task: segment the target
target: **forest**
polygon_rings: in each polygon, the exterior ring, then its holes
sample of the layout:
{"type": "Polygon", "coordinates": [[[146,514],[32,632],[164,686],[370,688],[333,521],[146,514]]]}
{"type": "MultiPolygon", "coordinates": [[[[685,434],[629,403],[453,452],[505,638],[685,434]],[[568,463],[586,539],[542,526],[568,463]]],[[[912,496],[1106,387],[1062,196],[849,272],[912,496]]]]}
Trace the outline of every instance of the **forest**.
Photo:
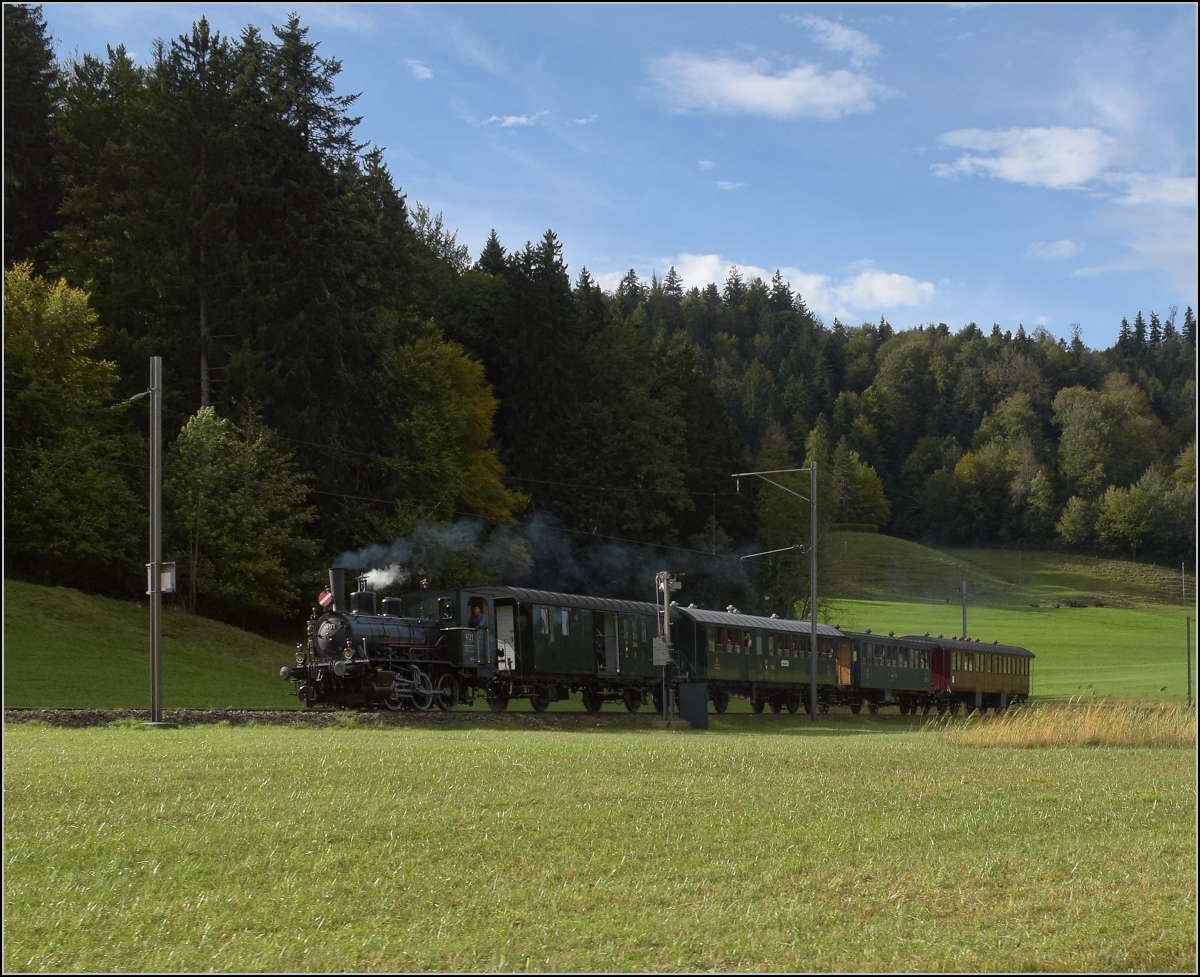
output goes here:
{"type": "MultiPolygon", "coordinates": [[[[1052,548],[1164,561],[1195,560],[1196,325],[1193,309],[1113,310],[1121,335],[1109,350],[1022,326],[822,322],[783,278],[745,280],[735,267],[722,285],[685,289],[675,269],[645,282],[632,271],[609,293],[585,269],[567,269],[556,233],[519,245],[492,234],[476,257],[430,209],[408,199],[379,147],[358,142],[355,96],[338,91],[339,70],[295,14],[267,38],[253,28],[221,37],[203,19],[137,65],[123,48],[59,62],[38,6],[4,6],[5,112],[5,572],[30,580],[131,597],[145,586],[148,417],[142,400],[151,355],[164,358],[166,558],[179,562],[181,602],[190,610],[230,620],[290,616],[310,604],[325,566],[393,570],[390,583],[498,580],[646,599],[655,568],[691,572],[696,598],[789,615],[806,612],[807,557],[808,503],[738,472],[818,467],[819,535],[839,526],[938,544],[1052,548]],[[753,562],[741,554],[785,550],[753,562]]],[[[808,475],[779,475],[780,483],[805,493],[808,475]]]]}

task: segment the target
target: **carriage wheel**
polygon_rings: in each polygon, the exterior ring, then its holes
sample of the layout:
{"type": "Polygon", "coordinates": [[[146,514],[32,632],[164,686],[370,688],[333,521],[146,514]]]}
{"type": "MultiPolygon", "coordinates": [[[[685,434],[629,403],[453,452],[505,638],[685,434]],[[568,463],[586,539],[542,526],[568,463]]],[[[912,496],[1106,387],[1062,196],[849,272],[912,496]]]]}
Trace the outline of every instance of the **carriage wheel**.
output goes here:
{"type": "Polygon", "coordinates": [[[714,691],[711,697],[715,711],[719,714],[725,713],[728,707],[730,699],[729,693],[725,691],[714,691]]]}
{"type": "Polygon", "coordinates": [[[801,709],[801,703],[799,695],[795,692],[787,693],[786,700],[786,704],[789,714],[795,714],[801,709]]]}
{"type": "Polygon", "coordinates": [[[818,712],[821,714],[827,714],[829,711],[829,702],[818,702],[818,712]]]}
{"type": "Polygon", "coordinates": [[[596,714],[600,713],[603,705],[603,696],[598,692],[591,689],[585,689],[582,694],[582,702],[587,712],[591,714],[596,714]]]}
{"type": "Polygon", "coordinates": [[[857,715],[861,713],[862,708],[862,704],[861,699],[860,701],[852,702],[850,706],[852,714],[857,715]]]}
{"type": "Polygon", "coordinates": [[[438,677],[435,688],[436,702],[438,708],[443,711],[451,711],[457,706],[460,697],[459,684],[455,676],[447,672],[438,677]]]}
{"type": "Polygon", "coordinates": [[[540,692],[529,696],[529,700],[532,707],[537,713],[543,713],[548,710],[550,703],[550,697],[548,693],[544,692],[540,692]]]}
{"type": "Polygon", "coordinates": [[[777,697],[773,697],[770,701],[770,707],[773,713],[780,714],[782,711],[784,704],[781,698],[777,697]]]}
{"type": "Polygon", "coordinates": [[[635,713],[639,711],[644,702],[644,693],[632,687],[627,687],[624,691],[623,698],[624,704],[628,712],[635,713]]]}
{"type": "Polygon", "coordinates": [[[762,713],[765,705],[764,700],[753,698],[750,701],[751,710],[755,713],[762,713]]]}
{"type": "Polygon", "coordinates": [[[875,702],[871,702],[868,707],[871,715],[876,715],[879,709],[879,705],[875,702]]]}
{"type": "Polygon", "coordinates": [[[488,692],[485,697],[490,710],[497,713],[505,711],[509,702],[509,693],[505,690],[496,689],[488,692]]]}

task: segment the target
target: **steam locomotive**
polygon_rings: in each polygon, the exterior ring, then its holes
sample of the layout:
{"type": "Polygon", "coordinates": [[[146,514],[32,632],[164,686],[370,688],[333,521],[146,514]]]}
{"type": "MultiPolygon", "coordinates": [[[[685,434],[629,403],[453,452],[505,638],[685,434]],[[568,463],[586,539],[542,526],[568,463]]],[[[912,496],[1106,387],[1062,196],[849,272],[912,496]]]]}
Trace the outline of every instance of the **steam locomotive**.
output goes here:
{"type": "MultiPolygon", "coordinates": [[[[331,569],[329,586],[307,625],[307,640],[296,645],[296,663],[281,670],[306,708],[321,704],[350,708],[450,710],[482,693],[491,709],[502,712],[513,699],[527,698],[536,712],[578,693],[588,712],[599,712],[606,702],[619,702],[634,713],[650,699],[661,712],[665,698],[685,684],[703,688],[716,713],[724,712],[734,696],[747,698],[754,712],[811,709],[813,626],[808,622],[681,606],[664,597],[661,604],[580,596],[507,586],[488,586],[455,590],[421,589],[379,599],[363,579],[345,603],[345,570],[331,569]]],[[[843,704],[856,714],[895,705],[902,714],[1002,710],[1029,697],[1033,655],[1024,648],[962,637],[860,633],[816,625],[816,700],[819,713],[843,704]]]]}

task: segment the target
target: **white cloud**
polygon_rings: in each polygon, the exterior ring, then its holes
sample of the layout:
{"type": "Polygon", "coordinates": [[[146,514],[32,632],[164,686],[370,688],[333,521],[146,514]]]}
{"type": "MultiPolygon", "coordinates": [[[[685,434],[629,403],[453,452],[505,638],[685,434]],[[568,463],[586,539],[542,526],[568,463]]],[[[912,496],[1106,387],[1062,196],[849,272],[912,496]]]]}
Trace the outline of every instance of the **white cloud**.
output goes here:
{"type": "Polygon", "coordinates": [[[590,125],[596,121],[599,117],[598,114],[593,114],[587,117],[573,119],[571,124],[578,125],[590,125]]]}
{"type": "MultiPolygon", "coordinates": [[[[803,299],[809,308],[823,317],[838,318],[872,317],[891,310],[925,305],[935,297],[936,287],[930,282],[923,282],[909,276],[878,270],[869,261],[857,263],[856,270],[837,280],[828,275],[808,272],[792,267],[779,268],[782,276],[803,299]]],[[[712,282],[723,289],[731,268],[736,266],[743,281],[749,282],[758,277],[769,284],[775,271],[748,264],[735,264],[718,254],[685,253],[656,261],[655,270],[661,279],[669,267],[674,266],[687,289],[694,287],[703,289],[712,282]]],[[[594,276],[603,288],[612,291],[628,271],[624,270],[594,276]]],[[[648,282],[652,271],[638,272],[648,282]]]]}
{"type": "Polygon", "coordinates": [[[881,309],[917,306],[928,303],[934,296],[936,290],[932,283],[919,281],[908,276],[876,270],[862,272],[833,288],[838,300],[853,309],[881,309]]]}
{"type": "Polygon", "coordinates": [[[832,21],[812,15],[806,15],[792,18],[794,22],[809,30],[816,41],[832,51],[850,53],[852,63],[857,67],[881,52],[881,48],[861,32],[832,21]]]}
{"type": "Polygon", "coordinates": [[[716,181],[717,188],[724,190],[733,190],[743,188],[746,184],[740,181],[735,182],[729,181],[716,181]]]}
{"type": "Polygon", "coordinates": [[[1154,205],[1185,209],[1197,208],[1197,179],[1132,173],[1114,175],[1109,181],[1125,188],[1123,195],[1116,198],[1117,203],[1129,206],[1154,205]]]}
{"type": "Polygon", "coordinates": [[[1117,141],[1096,128],[1028,127],[1002,130],[963,129],[946,133],[940,137],[940,142],[952,147],[993,154],[988,156],[964,155],[951,164],[935,164],[932,169],[937,176],[951,177],[981,172],[1008,182],[1059,189],[1080,189],[1101,174],[1114,156],[1117,141]]]}
{"type": "Polygon", "coordinates": [[[873,111],[875,99],[887,93],[885,88],[864,75],[844,70],[825,72],[818,66],[804,64],[788,70],[774,71],[763,61],[748,62],[725,58],[710,58],[688,53],[678,53],[650,61],[650,72],[671,104],[679,111],[758,114],[778,119],[805,117],[834,120],[848,114],[873,111]]]}
{"type": "Polygon", "coordinates": [[[1076,254],[1080,249],[1079,245],[1068,239],[1062,239],[1052,242],[1035,242],[1026,247],[1025,256],[1043,260],[1055,260],[1069,258],[1076,254]]]}
{"type": "Polygon", "coordinates": [[[500,128],[534,126],[541,117],[547,115],[549,111],[543,111],[530,115],[494,115],[485,120],[481,125],[495,125],[500,128]]]}
{"type": "Polygon", "coordinates": [[[419,81],[424,81],[433,77],[433,72],[421,61],[414,59],[405,59],[404,63],[409,69],[412,75],[419,81]]]}
{"type": "Polygon", "coordinates": [[[706,170],[714,168],[715,165],[713,161],[706,159],[702,159],[697,161],[697,165],[701,168],[706,170]]]}

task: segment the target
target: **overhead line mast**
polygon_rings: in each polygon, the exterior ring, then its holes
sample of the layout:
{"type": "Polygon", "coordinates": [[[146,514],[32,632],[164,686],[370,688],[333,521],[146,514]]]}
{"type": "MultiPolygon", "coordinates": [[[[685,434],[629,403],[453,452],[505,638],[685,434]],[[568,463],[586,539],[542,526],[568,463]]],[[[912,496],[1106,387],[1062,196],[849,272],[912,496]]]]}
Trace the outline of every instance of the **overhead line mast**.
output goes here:
{"type": "Polygon", "coordinates": [[[815,722],[817,714],[817,655],[818,651],[817,620],[817,463],[814,459],[806,468],[783,470],[771,470],[733,474],[740,493],[740,478],[756,476],[810,504],[810,544],[806,547],[800,544],[750,555],[741,559],[794,549],[807,550],[810,556],[810,707],[809,711],[811,721],[815,722]],[[809,498],[766,476],[775,475],[801,473],[810,472],[810,494],[809,498]]]}

